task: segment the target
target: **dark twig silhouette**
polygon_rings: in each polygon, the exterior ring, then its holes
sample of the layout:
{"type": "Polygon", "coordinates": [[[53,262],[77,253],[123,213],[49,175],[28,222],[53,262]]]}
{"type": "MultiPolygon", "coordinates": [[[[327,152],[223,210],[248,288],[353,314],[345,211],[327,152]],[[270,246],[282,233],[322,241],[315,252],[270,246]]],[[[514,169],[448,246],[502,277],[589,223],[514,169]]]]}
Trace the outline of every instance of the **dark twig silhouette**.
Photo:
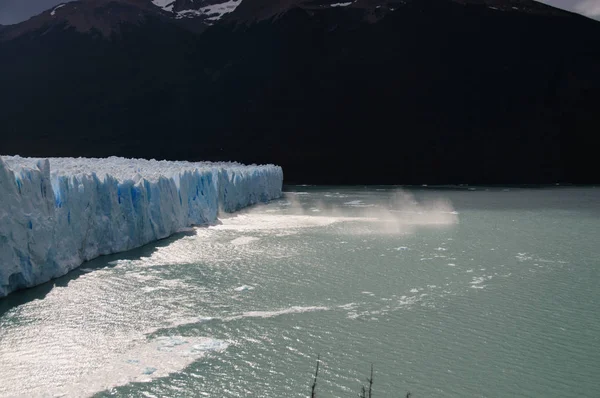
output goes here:
{"type": "Polygon", "coordinates": [[[370,376],[367,380],[368,384],[368,389],[363,384],[361,387],[361,391],[359,394],[359,398],[372,398],[373,384],[373,364],[371,364],[371,371],[370,376]]]}
{"type": "Polygon", "coordinates": [[[366,389],[364,385],[362,385],[361,388],[361,392],[359,394],[359,398],[366,398],[366,389]]]}
{"type": "Polygon", "coordinates": [[[370,378],[367,379],[369,384],[368,394],[368,398],[372,398],[372,394],[373,378],[373,364],[371,364],[371,367],[370,378]]]}
{"type": "MultiPolygon", "coordinates": [[[[359,398],[372,398],[373,394],[374,369],[374,366],[375,365],[371,364],[370,375],[367,379],[368,387],[365,385],[361,385],[361,389],[358,395],[359,398]]],[[[317,363],[311,390],[311,398],[316,398],[316,389],[319,370],[320,362],[320,353],[317,359],[317,363]]],[[[408,391],[405,396],[405,398],[412,398],[412,392],[408,391]]]]}
{"type": "Polygon", "coordinates": [[[311,398],[316,398],[316,391],[317,379],[319,370],[320,358],[320,354],[319,354],[317,359],[317,363],[315,372],[314,379],[312,386],[311,394],[311,398]]]}

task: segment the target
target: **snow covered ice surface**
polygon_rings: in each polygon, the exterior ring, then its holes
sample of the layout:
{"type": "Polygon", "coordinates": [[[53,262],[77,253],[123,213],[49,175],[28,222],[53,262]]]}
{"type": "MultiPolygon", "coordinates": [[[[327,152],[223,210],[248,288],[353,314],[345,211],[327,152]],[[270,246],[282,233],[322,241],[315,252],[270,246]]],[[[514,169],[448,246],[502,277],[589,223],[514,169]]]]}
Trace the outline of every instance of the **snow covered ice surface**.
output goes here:
{"type": "Polygon", "coordinates": [[[246,166],[235,163],[198,163],[127,159],[114,157],[105,159],[65,158],[38,159],[5,156],[0,158],[0,298],[15,290],[40,284],[65,274],[87,261],[99,256],[128,250],[169,236],[187,227],[216,222],[219,211],[232,212],[253,204],[281,197],[283,171],[278,165],[246,166]]]}

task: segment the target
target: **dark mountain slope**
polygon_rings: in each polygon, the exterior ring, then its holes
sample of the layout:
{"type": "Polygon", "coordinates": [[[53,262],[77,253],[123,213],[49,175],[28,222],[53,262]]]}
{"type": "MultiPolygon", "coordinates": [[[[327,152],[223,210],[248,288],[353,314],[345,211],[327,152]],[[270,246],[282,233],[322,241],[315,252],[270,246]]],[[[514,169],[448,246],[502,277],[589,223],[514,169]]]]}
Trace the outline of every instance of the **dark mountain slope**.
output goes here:
{"type": "Polygon", "coordinates": [[[153,5],[149,0],[79,0],[58,5],[17,25],[8,26],[0,39],[7,40],[30,34],[45,35],[55,30],[59,30],[68,27],[80,32],[106,36],[119,32],[121,24],[137,25],[147,18],[156,18],[163,17],[165,22],[170,18],[170,14],[153,5]]]}
{"type": "Polygon", "coordinates": [[[296,4],[273,17],[250,22],[241,5],[231,15],[198,35],[160,17],[147,17],[133,24],[121,24],[119,34],[106,37],[81,33],[72,28],[30,33],[0,44],[0,122],[0,152],[28,155],[98,156],[115,155],[183,159],[233,159],[248,162],[274,162],[282,165],[290,182],[337,183],[510,183],[597,182],[591,143],[600,126],[600,23],[549,8],[547,13],[494,9],[488,4],[465,4],[443,0],[411,1],[373,21],[360,6],[311,9],[296,4]]]}

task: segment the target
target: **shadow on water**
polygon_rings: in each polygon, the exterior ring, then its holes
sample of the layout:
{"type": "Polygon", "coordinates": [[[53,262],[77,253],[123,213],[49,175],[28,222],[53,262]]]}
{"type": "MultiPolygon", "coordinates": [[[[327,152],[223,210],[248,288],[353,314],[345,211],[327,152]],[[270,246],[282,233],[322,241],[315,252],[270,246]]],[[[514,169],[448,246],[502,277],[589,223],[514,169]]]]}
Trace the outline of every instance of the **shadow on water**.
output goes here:
{"type": "Polygon", "coordinates": [[[66,287],[72,281],[87,273],[97,270],[115,267],[117,260],[138,260],[144,257],[151,256],[158,248],[165,247],[182,238],[195,235],[196,231],[185,231],[173,235],[167,238],[124,252],[109,255],[101,256],[90,261],[85,262],[75,269],[65,275],[34,287],[16,291],[3,298],[0,298],[0,318],[9,311],[21,305],[37,300],[42,300],[55,287],[66,287]]]}

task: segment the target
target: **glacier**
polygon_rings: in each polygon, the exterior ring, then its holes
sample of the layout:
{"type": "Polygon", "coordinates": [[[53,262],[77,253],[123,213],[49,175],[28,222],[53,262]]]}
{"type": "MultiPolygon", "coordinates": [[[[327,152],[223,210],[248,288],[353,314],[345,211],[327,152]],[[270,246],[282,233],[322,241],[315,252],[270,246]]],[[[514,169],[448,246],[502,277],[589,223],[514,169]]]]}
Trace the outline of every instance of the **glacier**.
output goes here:
{"type": "Polygon", "coordinates": [[[83,263],[99,256],[126,251],[169,236],[190,226],[214,223],[220,212],[230,213],[254,204],[278,198],[282,196],[283,169],[274,165],[243,165],[236,163],[222,163],[144,160],[112,157],[104,159],[70,158],[24,158],[17,156],[0,156],[0,298],[16,290],[37,285],[66,274],[83,263]]]}

